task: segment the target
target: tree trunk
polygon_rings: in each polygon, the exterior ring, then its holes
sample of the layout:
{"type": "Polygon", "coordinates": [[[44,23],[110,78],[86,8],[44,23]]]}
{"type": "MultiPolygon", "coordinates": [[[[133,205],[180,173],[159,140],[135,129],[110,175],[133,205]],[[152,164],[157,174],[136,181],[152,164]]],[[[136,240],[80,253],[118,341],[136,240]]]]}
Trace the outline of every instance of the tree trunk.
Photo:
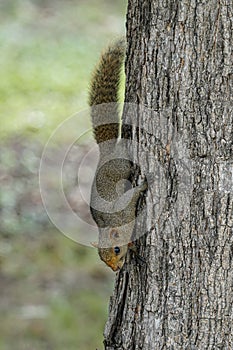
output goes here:
{"type": "Polygon", "coordinates": [[[138,253],[147,261],[143,264],[130,253],[126,264],[117,276],[114,294],[110,301],[109,318],[105,328],[105,350],[126,349],[191,349],[233,349],[233,187],[233,115],[232,110],[233,82],[232,78],[233,18],[233,0],[158,0],[150,1],[128,0],[127,22],[126,101],[139,105],[137,112],[124,115],[124,122],[138,124],[131,136],[139,143],[134,149],[135,163],[140,164],[141,174],[151,178],[146,198],[147,215],[136,222],[137,241],[138,253]]]}

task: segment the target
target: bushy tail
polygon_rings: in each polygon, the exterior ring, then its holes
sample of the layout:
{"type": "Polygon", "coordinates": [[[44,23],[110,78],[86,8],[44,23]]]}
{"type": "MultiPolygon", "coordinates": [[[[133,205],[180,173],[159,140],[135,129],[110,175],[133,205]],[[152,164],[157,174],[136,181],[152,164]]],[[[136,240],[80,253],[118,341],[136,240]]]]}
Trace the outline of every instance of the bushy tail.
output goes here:
{"type": "Polygon", "coordinates": [[[89,104],[92,108],[91,115],[94,133],[96,141],[98,144],[105,141],[118,138],[119,130],[119,115],[117,106],[119,89],[121,68],[125,57],[125,43],[124,39],[120,39],[108,47],[102,54],[96,68],[93,73],[90,86],[89,99],[89,104]]]}

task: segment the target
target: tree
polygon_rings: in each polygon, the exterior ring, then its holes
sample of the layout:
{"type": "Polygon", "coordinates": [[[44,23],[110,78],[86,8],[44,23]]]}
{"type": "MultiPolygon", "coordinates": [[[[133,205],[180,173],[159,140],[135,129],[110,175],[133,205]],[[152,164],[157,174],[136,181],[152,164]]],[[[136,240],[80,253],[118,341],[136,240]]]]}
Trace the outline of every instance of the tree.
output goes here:
{"type": "MultiPolygon", "coordinates": [[[[147,262],[141,263],[130,254],[128,262],[117,276],[114,293],[110,301],[109,317],[104,332],[106,350],[127,349],[233,349],[233,295],[232,291],[233,277],[233,193],[232,173],[233,151],[233,124],[232,101],[233,89],[232,68],[233,28],[233,6],[230,0],[162,0],[146,1],[129,0],[127,14],[127,33],[126,84],[125,101],[139,105],[139,114],[124,115],[124,122],[134,123],[137,118],[139,125],[131,135],[140,144],[134,151],[135,163],[139,164],[142,174],[154,173],[154,179],[147,194],[146,205],[147,214],[137,221],[135,229],[139,236],[137,243],[139,253],[147,262]],[[146,228],[147,234],[138,233],[146,228]]],[[[124,134],[130,131],[125,127],[124,134]]]]}

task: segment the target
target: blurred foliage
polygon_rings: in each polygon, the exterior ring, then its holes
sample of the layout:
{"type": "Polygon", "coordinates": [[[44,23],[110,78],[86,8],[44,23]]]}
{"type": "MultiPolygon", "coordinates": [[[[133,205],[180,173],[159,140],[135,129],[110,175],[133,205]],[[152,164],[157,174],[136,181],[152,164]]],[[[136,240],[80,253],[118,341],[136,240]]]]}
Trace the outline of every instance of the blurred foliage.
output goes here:
{"type": "Polygon", "coordinates": [[[93,249],[81,247],[56,232],[48,231],[37,238],[33,235],[27,235],[27,241],[21,236],[16,240],[2,239],[0,252],[1,260],[1,271],[0,275],[1,287],[1,319],[0,332],[1,336],[0,349],[43,349],[92,349],[97,347],[101,348],[102,334],[105,320],[107,316],[107,302],[111,287],[109,276],[102,268],[101,264],[96,259],[96,255],[93,249]]]}
{"type": "Polygon", "coordinates": [[[109,40],[122,33],[124,29],[124,16],[125,6],[124,1],[105,1],[101,0],[85,1],[76,0],[58,1],[0,0],[0,38],[2,54],[0,58],[0,115],[5,117],[1,119],[1,128],[0,135],[5,136],[9,132],[26,130],[39,132],[39,136],[48,136],[57,124],[66,118],[87,106],[87,92],[91,71],[98,57],[101,50],[109,40]]]}
{"type": "MultiPolygon", "coordinates": [[[[94,249],[83,247],[65,237],[52,226],[42,205],[38,181],[38,172],[42,151],[47,138],[60,122],[71,115],[87,107],[87,93],[91,72],[104,46],[111,40],[124,32],[125,1],[101,0],[86,1],[79,0],[0,0],[0,42],[1,46],[0,67],[0,114],[1,118],[0,137],[0,177],[1,181],[0,198],[0,279],[1,288],[0,309],[1,318],[0,327],[0,350],[53,349],[59,350],[68,349],[102,349],[102,334],[107,314],[108,301],[114,275],[100,262],[94,249]]],[[[89,125],[89,121],[84,119],[80,122],[85,126],[89,125]]]]}

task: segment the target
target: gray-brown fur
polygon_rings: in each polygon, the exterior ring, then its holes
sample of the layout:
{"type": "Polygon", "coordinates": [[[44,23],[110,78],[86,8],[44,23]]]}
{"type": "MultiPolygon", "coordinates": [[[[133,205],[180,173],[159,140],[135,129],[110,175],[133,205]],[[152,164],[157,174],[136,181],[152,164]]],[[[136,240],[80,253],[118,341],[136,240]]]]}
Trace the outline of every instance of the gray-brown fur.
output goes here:
{"type": "Polygon", "coordinates": [[[119,115],[117,105],[121,72],[125,54],[125,41],[121,39],[109,46],[103,53],[93,73],[90,85],[89,98],[89,104],[92,108],[91,115],[95,139],[98,144],[110,139],[117,138],[119,134],[119,115]],[[107,119],[110,114],[111,116],[111,120],[107,119]],[[103,105],[99,107],[94,106],[103,105]]]}
{"type": "Polygon", "coordinates": [[[132,165],[127,154],[123,140],[118,140],[119,132],[119,116],[117,103],[121,68],[124,59],[125,45],[124,40],[119,40],[104,52],[94,72],[90,88],[89,101],[91,108],[91,115],[95,138],[99,146],[100,153],[100,157],[92,187],[90,209],[93,217],[99,229],[98,253],[101,259],[115,272],[123,266],[132,234],[134,226],[136,211],[136,205],[141,192],[146,189],[146,183],[136,187],[127,192],[124,181],[129,179],[132,171],[132,165]]]}

